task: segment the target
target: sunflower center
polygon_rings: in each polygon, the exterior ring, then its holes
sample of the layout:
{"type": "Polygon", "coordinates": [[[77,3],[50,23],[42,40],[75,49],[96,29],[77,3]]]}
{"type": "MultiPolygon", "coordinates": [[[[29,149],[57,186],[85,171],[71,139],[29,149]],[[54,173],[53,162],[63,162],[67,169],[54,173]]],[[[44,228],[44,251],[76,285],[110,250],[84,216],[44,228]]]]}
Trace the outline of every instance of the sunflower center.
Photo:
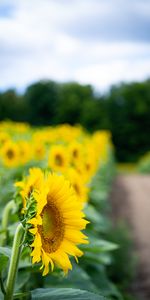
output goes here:
{"type": "Polygon", "coordinates": [[[43,152],[42,146],[40,149],[40,147],[36,149],[36,153],[38,154],[42,154],[43,152]]]}
{"type": "Polygon", "coordinates": [[[58,153],[55,157],[55,161],[58,166],[61,166],[63,164],[63,160],[61,155],[59,154],[58,153]]]}
{"type": "Polygon", "coordinates": [[[80,194],[80,190],[79,186],[75,183],[74,185],[73,183],[73,187],[75,191],[79,196],[80,194]]]}
{"type": "Polygon", "coordinates": [[[78,157],[78,151],[79,150],[75,149],[73,151],[73,157],[76,158],[78,157]]]}
{"type": "Polygon", "coordinates": [[[53,236],[54,228],[54,226],[55,220],[51,210],[48,207],[44,210],[43,215],[43,234],[45,238],[50,238],[50,236],[53,236]]]}
{"type": "Polygon", "coordinates": [[[13,150],[9,149],[7,152],[7,156],[10,160],[11,159],[14,157],[14,153],[13,150]]]}
{"type": "Polygon", "coordinates": [[[42,218],[42,224],[43,225],[39,226],[39,231],[41,235],[42,245],[43,249],[47,252],[49,253],[54,252],[59,248],[60,244],[63,239],[64,235],[64,226],[63,219],[57,207],[52,203],[48,203],[44,208],[41,214],[42,218]]]}
{"type": "Polygon", "coordinates": [[[88,162],[86,165],[86,170],[89,171],[90,169],[90,164],[88,162]]]}

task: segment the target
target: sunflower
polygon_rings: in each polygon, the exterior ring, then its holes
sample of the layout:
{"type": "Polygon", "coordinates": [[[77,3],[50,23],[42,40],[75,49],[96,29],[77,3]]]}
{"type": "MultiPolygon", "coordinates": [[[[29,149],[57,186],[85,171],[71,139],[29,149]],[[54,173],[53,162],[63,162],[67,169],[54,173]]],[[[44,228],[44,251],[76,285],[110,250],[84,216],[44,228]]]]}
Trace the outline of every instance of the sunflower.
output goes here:
{"type": "Polygon", "coordinates": [[[97,169],[99,165],[99,160],[98,161],[97,156],[99,159],[99,154],[98,156],[97,153],[94,147],[93,143],[89,142],[91,141],[86,141],[84,144],[85,149],[84,166],[88,182],[89,180],[90,182],[92,178],[96,172],[97,169]]]}
{"type": "Polygon", "coordinates": [[[28,230],[32,233],[34,239],[30,246],[32,250],[31,254],[33,263],[42,262],[41,270],[43,267],[43,275],[46,275],[49,271],[49,266],[51,266],[51,271],[56,266],[60,267],[66,274],[72,266],[68,255],[74,256],[76,259],[84,254],[76,245],[83,243],[88,243],[87,237],[80,231],[85,228],[88,222],[84,218],[84,214],[82,211],[82,205],[77,200],[74,191],[71,186],[69,181],[68,181],[62,176],[53,173],[49,173],[42,176],[44,178],[40,186],[32,191],[32,196],[36,202],[36,212],[34,217],[27,222],[33,227],[28,230]]]}
{"type": "Polygon", "coordinates": [[[30,168],[29,171],[29,176],[25,177],[25,179],[21,181],[16,182],[15,185],[15,186],[20,188],[20,194],[22,198],[23,202],[23,207],[22,212],[24,212],[24,210],[26,207],[26,202],[27,200],[35,189],[40,189],[41,186],[43,181],[43,174],[40,168],[30,168]]]}
{"type": "Polygon", "coordinates": [[[24,165],[25,164],[31,159],[31,147],[29,143],[29,142],[22,140],[18,142],[19,149],[20,153],[20,163],[24,165]]]}
{"type": "Polygon", "coordinates": [[[32,151],[33,149],[33,158],[36,160],[40,160],[44,159],[45,155],[45,148],[44,143],[37,143],[37,141],[34,145],[32,151]]]}
{"type": "Polygon", "coordinates": [[[92,140],[96,150],[99,155],[99,156],[103,162],[106,162],[108,157],[108,153],[109,149],[113,149],[112,146],[111,137],[111,133],[108,131],[103,130],[101,131],[96,131],[93,135],[92,140]]]}
{"type": "Polygon", "coordinates": [[[55,145],[51,147],[50,150],[48,162],[49,167],[54,171],[58,171],[63,172],[69,167],[70,160],[70,156],[67,152],[67,148],[65,146],[61,145],[55,145]]]}
{"type": "Polygon", "coordinates": [[[3,164],[7,167],[13,167],[17,166],[20,162],[19,152],[19,148],[17,144],[10,140],[6,142],[1,149],[1,153],[3,164]]]}
{"type": "Polygon", "coordinates": [[[71,161],[73,165],[75,165],[79,163],[79,160],[82,160],[84,157],[84,149],[82,144],[76,141],[72,141],[68,147],[69,152],[71,157],[71,161]]]}
{"type": "Polygon", "coordinates": [[[4,143],[6,143],[10,138],[9,134],[8,133],[4,131],[0,131],[0,146],[4,145],[4,143]]]}
{"type": "Polygon", "coordinates": [[[70,181],[73,188],[76,194],[78,200],[83,203],[87,202],[88,199],[88,195],[89,189],[86,184],[84,175],[81,175],[77,170],[73,168],[69,168],[67,171],[66,176],[69,180],[70,181]]]}
{"type": "Polygon", "coordinates": [[[57,140],[60,141],[64,141],[68,143],[75,139],[78,136],[79,132],[78,128],[70,125],[68,124],[63,124],[59,126],[58,125],[56,129],[57,135],[57,140]]]}

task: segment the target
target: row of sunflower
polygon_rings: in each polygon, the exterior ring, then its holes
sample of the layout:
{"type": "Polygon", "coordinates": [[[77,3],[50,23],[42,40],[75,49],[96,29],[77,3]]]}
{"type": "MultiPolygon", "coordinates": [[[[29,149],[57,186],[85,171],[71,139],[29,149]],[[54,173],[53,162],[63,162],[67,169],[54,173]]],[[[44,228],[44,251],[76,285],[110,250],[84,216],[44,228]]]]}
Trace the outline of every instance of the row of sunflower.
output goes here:
{"type": "Polygon", "coordinates": [[[1,202],[0,207],[4,209],[1,218],[1,225],[0,256],[1,262],[0,274],[2,292],[0,296],[6,300],[18,299],[102,299],[107,296],[114,296],[118,299],[122,299],[117,289],[107,278],[105,265],[111,263],[110,251],[118,247],[114,244],[109,242],[104,239],[108,226],[107,222],[102,214],[102,208],[108,196],[113,167],[112,158],[113,148],[110,133],[105,131],[98,131],[91,135],[86,132],[79,126],[62,125],[54,127],[34,128],[25,123],[1,122],[0,127],[0,132],[1,202]],[[107,289],[96,279],[97,275],[104,279],[107,289]],[[17,268],[19,276],[15,283],[17,268]],[[10,256],[10,248],[13,242],[13,247],[10,256]],[[44,277],[38,275],[41,270],[44,277]],[[77,263],[79,258],[79,264],[75,265],[75,260],[77,263]]]}

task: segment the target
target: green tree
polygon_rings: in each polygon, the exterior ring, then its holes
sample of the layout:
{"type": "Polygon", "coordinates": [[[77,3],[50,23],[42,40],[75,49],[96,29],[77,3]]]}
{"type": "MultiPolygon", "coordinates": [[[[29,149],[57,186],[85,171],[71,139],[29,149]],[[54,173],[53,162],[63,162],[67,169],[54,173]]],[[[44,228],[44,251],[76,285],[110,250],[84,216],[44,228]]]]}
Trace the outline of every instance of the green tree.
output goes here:
{"type": "Polygon", "coordinates": [[[0,120],[11,119],[9,120],[18,121],[27,121],[27,107],[25,102],[23,96],[17,94],[15,90],[14,89],[10,89],[0,94],[0,120]]]}
{"type": "Polygon", "coordinates": [[[36,83],[31,85],[27,88],[24,98],[25,96],[25,101],[26,101],[29,108],[28,117],[30,119],[28,119],[31,124],[38,125],[45,125],[54,124],[56,121],[56,108],[59,102],[60,93],[59,92],[59,85],[56,83],[52,81],[40,81],[36,83]]]}
{"type": "Polygon", "coordinates": [[[86,102],[91,100],[93,97],[93,91],[91,86],[89,85],[84,85],[86,86],[81,85],[78,83],[72,82],[74,83],[70,83],[62,84],[60,88],[61,88],[61,98],[59,104],[57,108],[57,114],[58,122],[61,123],[69,123],[73,125],[73,124],[82,123],[81,117],[82,111],[84,108],[86,102]]]}
{"type": "Polygon", "coordinates": [[[116,149],[117,158],[121,161],[135,161],[143,154],[150,149],[149,129],[150,127],[150,80],[142,83],[123,84],[118,87],[113,87],[110,92],[106,97],[107,107],[110,125],[110,130],[112,131],[113,139],[116,149]]]}
{"type": "Polygon", "coordinates": [[[81,124],[90,131],[93,132],[94,130],[103,129],[108,129],[108,121],[105,102],[103,99],[96,100],[98,99],[93,99],[85,102],[83,108],[82,106],[81,120],[81,124]]]}

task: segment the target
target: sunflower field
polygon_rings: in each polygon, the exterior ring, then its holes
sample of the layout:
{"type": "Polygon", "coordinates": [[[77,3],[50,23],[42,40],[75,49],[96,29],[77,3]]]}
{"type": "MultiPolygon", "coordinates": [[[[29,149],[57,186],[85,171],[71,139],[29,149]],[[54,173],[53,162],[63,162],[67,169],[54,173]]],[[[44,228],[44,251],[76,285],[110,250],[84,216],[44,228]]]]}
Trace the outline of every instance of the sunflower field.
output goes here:
{"type": "Polygon", "coordinates": [[[54,127],[32,127],[24,123],[0,122],[0,258],[0,299],[8,300],[17,299],[46,299],[83,299],[88,300],[123,299],[118,289],[109,277],[108,267],[112,264],[113,254],[118,248],[117,244],[107,238],[109,229],[111,225],[107,212],[109,208],[108,198],[115,169],[114,164],[113,146],[111,140],[111,134],[106,131],[97,131],[90,135],[81,126],[61,125],[54,127]]]}

